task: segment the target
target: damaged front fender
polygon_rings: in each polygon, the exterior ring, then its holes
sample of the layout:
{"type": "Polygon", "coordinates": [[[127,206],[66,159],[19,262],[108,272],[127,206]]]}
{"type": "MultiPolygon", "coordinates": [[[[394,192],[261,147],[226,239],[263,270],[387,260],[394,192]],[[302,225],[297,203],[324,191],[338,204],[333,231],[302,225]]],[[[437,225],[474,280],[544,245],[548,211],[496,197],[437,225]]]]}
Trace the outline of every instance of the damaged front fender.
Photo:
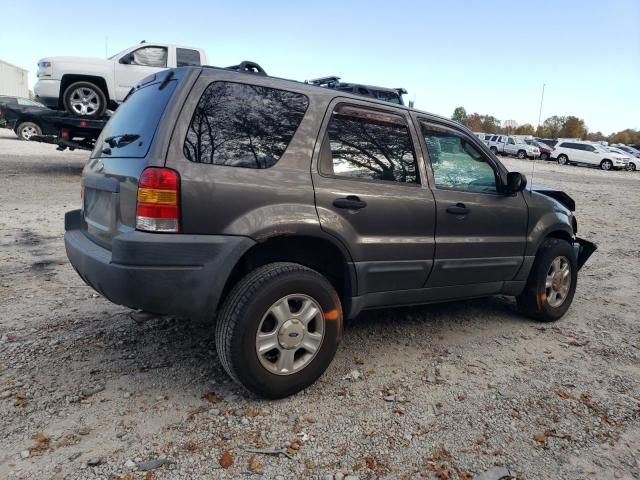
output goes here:
{"type": "Polygon", "coordinates": [[[577,264],[578,271],[580,270],[590,257],[597,249],[597,245],[596,244],[580,238],[576,237],[573,245],[576,252],[577,264]]]}

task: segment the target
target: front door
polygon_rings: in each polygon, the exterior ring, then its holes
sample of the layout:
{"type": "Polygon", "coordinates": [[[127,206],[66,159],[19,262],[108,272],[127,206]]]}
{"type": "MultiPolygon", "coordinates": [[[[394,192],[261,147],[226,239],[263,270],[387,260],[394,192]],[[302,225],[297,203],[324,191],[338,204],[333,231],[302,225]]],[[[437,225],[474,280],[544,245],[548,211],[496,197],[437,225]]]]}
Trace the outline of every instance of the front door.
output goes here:
{"type": "Polygon", "coordinates": [[[512,280],[523,263],[526,240],[528,212],[522,193],[507,195],[501,193],[501,184],[498,166],[465,132],[443,125],[420,121],[420,127],[431,169],[429,173],[436,202],[437,218],[435,263],[426,286],[434,287],[498,282],[512,280]]]}
{"type": "Polygon", "coordinates": [[[168,54],[168,48],[159,46],[144,46],[126,54],[115,63],[114,72],[116,91],[116,101],[123,101],[128,93],[140,80],[149,75],[167,68],[168,54]]]}
{"type": "Polygon", "coordinates": [[[434,251],[435,205],[433,196],[426,183],[425,171],[414,147],[418,139],[406,111],[392,107],[384,108],[379,105],[352,100],[346,101],[335,100],[330,106],[319,135],[315,166],[312,175],[316,198],[316,205],[322,229],[340,239],[350,252],[356,268],[359,296],[369,293],[422,288],[431,269],[434,251]]]}

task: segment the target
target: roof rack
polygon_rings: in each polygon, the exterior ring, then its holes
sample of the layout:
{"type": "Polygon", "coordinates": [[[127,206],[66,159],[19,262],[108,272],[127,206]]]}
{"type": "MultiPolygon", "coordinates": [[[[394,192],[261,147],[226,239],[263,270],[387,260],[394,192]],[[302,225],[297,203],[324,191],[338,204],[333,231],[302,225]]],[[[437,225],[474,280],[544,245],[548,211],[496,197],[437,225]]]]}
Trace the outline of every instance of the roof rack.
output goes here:
{"type": "Polygon", "coordinates": [[[256,74],[264,76],[268,76],[266,72],[258,63],[250,61],[243,61],[238,65],[230,66],[225,68],[232,70],[235,70],[240,72],[256,74]]]}
{"type": "Polygon", "coordinates": [[[360,95],[372,97],[381,100],[399,104],[403,104],[402,94],[407,94],[407,90],[403,88],[390,88],[351,83],[340,82],[340,77],[336,76],[327,76],[305,81],[305,83],[321,87],[334,89],[360,95]]]}

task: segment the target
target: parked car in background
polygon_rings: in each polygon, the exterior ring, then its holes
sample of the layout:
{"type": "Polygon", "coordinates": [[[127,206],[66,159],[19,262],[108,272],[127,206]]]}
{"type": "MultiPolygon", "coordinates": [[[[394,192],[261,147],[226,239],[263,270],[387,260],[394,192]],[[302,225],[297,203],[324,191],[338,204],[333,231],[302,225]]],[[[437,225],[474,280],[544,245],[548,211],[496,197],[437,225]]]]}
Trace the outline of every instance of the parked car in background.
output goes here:
{"type": "Polygon", "coordinates": [[[623,151],[623,152],[632,157],[640,158],[640,150],[638,150],[630,146],[619,144],[613,144],[615,145],[611,145],[611,146],[623,151]]]}
{"type": "Polygon", "coordinates": [[[13,130],[21,140],[29,140],[30,136],[42,134],[42,126],[40,122],[34,119],[34,113],[43,110],[52,111],[38,102],[25,98],[9,96],[0,96],[0,127],[13,130]]]}
{"type": "Polygon", "coordinates": [[[554,151],[554,154],[559,164],[563,165],[568,164],[578,164],[595,166],[599,166],[602,170],[621,169],[625,169],[628,167],[629,157],[607,150],[604,146],[587,142],[569,141],[559,142],[554,151]]]}
{"type": "Polygon", "coordinates": [[[515,296],[522,313],[540,321],[555,321],[567,313],[573,299],[580,269],[597,247],[577,237],[575,203],[564,191],[526,186],[525,175],[507,170],[468,129],[454,121],[378,99],[309,84],[230,69],[189,67],[161,72],[152,80],[138,85],[106,125],[82,173],[82,207],[65,215],[65,243],[68,259],[85,282],[113,302],[138,309],[211,321],[220,362],[230,377],[257,395],[274,398],[291,395],[314,383],[330,365],[342,336],[343,321],[366,309],[449,301],[499,294],[515,296]]]}
{"type": "Polygon", "coordinates": [[[640,162],[640,156],[636,156],[630,155],[624,150],[623,150],[618,147],[609,146],[605,149],[623,156],[628,157],[628,170],[635,171],[639,170],[640,162]]]}
{"type": "Polygon", "coordinates": [[[525,142],[530,145],[538,147],[540,154],[540,160],[552,160],[552,155],[554,148],[546,144],[536,140],[532,139],[526,139],[525,142]]]}
{"type": "Polygon", "coordinates": [[[62,143],[67,143],[76,138],[86,138],[90,136],[95,139],[108,119],[108,116],[85,118],[76,116],[67,112],[53,110],[35,102],[31,105],[25,105],[24,102],[12,104],[8,103],[2,103],[2,97],[0,97],[0,123],[4,123],[4,127],[13,130],[20,140],[32,140],[42,136],[60,136],[64,134],[67,138],[61,138],[62,143]]]}
{"type": "Polygon", "coordinates": [[[547,145],[548,146],[554,149],[559,142],[559,140],[557,139],[549,139],[535,138],[536,141],[547,145]]]}
{"type": "Polygon", "coordinates": [[[108,108],[115,109],[122,102],[133,86],[146,77],[168,68],[184,66],[199,66],[207,63],[206,53],[202,49],[158,43],[147,43],[143,42],[105,59],[78,57],[45,57],[38,62],[37,81],[34,88],[37,100],[53,109],[63,109],[73,114],[91,117],[100,117],[108,108]]]}
{"type": "Polygon", "coordinates": [[[502,135],[494,135],[488,140],[488,145],[490,149],[494,154],[513,155],[521,159],[530,158],[537,158],[540,154],[540,149],[536,146],[527,144],[521,137],[502,135]]]}

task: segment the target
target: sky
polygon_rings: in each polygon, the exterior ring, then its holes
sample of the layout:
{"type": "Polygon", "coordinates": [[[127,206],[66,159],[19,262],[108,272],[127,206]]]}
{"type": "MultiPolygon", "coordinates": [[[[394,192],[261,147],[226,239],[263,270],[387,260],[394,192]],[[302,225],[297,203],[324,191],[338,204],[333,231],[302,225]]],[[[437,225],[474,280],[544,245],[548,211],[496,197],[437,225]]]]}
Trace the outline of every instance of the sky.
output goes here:
{"type": "Polygon", "coordinates": [[[36,64],[41,57],[61,55],[105,57],[145,40],[205,48],[211,65],[228,66],[243,60],[258,61],[270,75],[300,80],[335,74],[345,81],[408,89],[406,100],[415,100],[416,108],[449,117],[457,106],[464,106],[468,113],[490,114],[502,119],[537,125],[542,87],[546,83],[541,120],[553,115],[574,115],[584,119],[589,130],[607,134],[627,128],[640,129],[640,0],[489,0],[299,1],[241,1],[218,2],[183,0],[179,2],[111,0],[107,2],[1,0],[0,59],[28,69],[31,88],[35,82],[36,64]]]}

